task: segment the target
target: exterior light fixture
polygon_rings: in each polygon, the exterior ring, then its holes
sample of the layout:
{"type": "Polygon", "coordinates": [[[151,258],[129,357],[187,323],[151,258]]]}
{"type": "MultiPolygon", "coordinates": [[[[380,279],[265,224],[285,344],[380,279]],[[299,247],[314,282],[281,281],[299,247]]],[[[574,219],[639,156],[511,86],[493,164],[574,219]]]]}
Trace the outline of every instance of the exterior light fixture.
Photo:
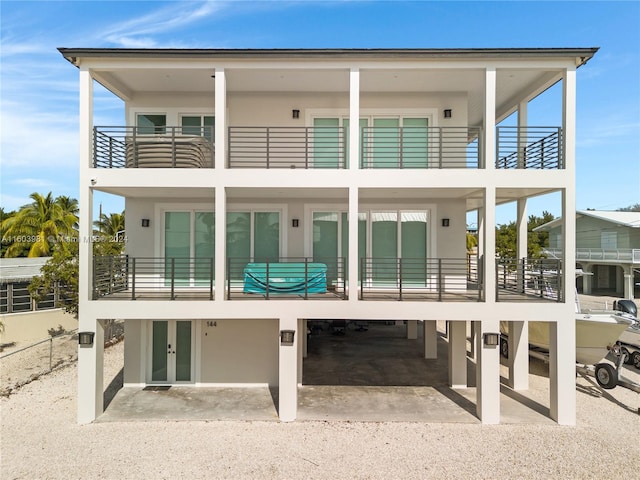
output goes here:
{"type": "Polygon", "coordinates": [[[293,346],[294,342],[295,331],[293,330],[281,330],[280,333],[280,344],[283,346],[293,346]]]}
{"type": "Polygon", "coordinates": [[[295,119],[299,119],[300,114],[300,110],[298,109],[293,109],[292,112],[292,118],[295,119]]]}
{"type": "Polygon", "coordinates": [[[79,332],[78,335],[78,341],[79,345],[84,346],[91,346],[93,345],[95,333],[93,332],[79,332]]]}
{"type": "Polygon", "coordinates": [[[452,116],[452,110],[450,109],[444,109],[444,118],[451,118],[452,116]]]}
{"type": "Polygon", "coordinates": [[[298,228],[299,226],[299,219],[295,218],[293,219],[292,220],[292,227],[294,228],[298,228]]]}
{"type": "Polygon", "coordinates": [[[496,347],[499,343],[499,338],[500,334],[498,333],[484,333],[483,337],[485,346],[496,347]]]}
{"type": "Polygon", "coordinates": [[[449,227],[450,225],[450,219],[448,218],[443,218],[442,221],[442,226],[445,227],[449,227]]]}
{"type": "Polygon", "coordinates": [[[144,227],[146,228],[150,226],[150,221],[149,219],[143,218],[141,222],[142,227],[144,227]]]}

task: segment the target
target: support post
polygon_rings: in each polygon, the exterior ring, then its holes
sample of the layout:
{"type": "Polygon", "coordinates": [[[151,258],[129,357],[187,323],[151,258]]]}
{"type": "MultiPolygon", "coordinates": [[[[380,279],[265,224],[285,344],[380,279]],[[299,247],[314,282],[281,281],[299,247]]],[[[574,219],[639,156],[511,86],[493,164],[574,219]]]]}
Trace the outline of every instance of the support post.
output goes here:
{"type": "Polygon", "coordinates": [[[416,320],[407,320],[407,339],[412,340],[414,340],[418,338],[418,321],[416,320]]]}
{"type": "Polygon", "coordinates": [[[509,386],[515,390],[526,390],[529,386],[529,362],[528,339],[528,322],[525,321],[521,322],[509,321],[508,326],[509,331],[508,344],[509,386]]]}
{"type": "Polygon", "coordinates": [[[483,320],[476,325],[477,336],[476,337],[476,355],[477,359],[476,372],[476,389],[477,395],[476,404],[477,414],[483,424],[500,424],[500,365],[499,350],[498,346],[484,346],[484,333],[499,333],[499,322],[496,320],[483,320]]]}
{"type": "Polygon", "coordinates": [[[437,322],[434,320],[426,320],[423,322],[424,330],[423,334],[424,346],[424,353],[425,359],[437,359],[437,322]]]}
{"type": "Polygon", "coordinates": [[[466,321],[448,321],[449,325],[449,353],[448,366],[449,384],[451,388],[467,388],[466,333],[466,321]]]}
{"type": "Polygon", "coordinates": [[[297,415],[297,389],[298,367],[298,343],[300,340],[300,332],[298,326],[298,320],[294,317],[284,317],[279,319],[279,330],[294,330],[294,341],[293,345],[283,345],[280,338],[278,338],[279,350],[279,362],[278,411],[281,422],[290,422],[295,420],[297,415]]]}

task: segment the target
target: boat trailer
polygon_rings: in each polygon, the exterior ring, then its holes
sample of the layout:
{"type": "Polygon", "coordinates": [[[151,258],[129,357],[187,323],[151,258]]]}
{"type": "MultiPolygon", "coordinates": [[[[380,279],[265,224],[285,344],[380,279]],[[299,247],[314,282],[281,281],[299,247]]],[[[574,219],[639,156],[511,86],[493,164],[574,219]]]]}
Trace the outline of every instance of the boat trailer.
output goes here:
{"type": "MultiPolygon", "coordinates": [[[[623,365],[627,363],[627,357],[629,354],[619,343],[609,347],[609,349],[614,358],[615,366],[606,362],[597,363],[595,366],[589,365],[576,364],[576,372],[580,374],[587,375],[595,378],[600,387],[607,390],[620,386],[640,394],[640,383],[632,381],[621,374],[623,365]]],[[[548,351],[529,345],[529,356],[535,358],[542,360],[547,364],[549,361],[549,355],[548,351]]],[[[640,416],[640,406],[636,411],[640,416]]]]}

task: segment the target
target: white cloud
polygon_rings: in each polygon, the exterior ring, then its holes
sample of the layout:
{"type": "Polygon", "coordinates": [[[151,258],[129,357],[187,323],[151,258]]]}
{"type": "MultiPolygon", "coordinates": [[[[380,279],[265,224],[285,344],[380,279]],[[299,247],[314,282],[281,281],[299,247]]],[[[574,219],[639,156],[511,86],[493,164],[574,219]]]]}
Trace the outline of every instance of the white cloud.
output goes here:
{"type": "Polygon", "coordinates": [[[78,120],[77,115],[60,112],[41,110],[27,104],[15,104],[3,101],[1,125],[2,163],[3,167],[12,167],[19,166],[34,169],[59,165],[78,165],[78,120]]]}
{"type": "Polygon", "coordinates": [[[49,188],[55,185],[55,183],[41,178],[20,178],[9,181],[13,184],[34,188],[47,187],[49,188]]]}
{"type": "Polygon", "coordinates": [[[28,196],[22,196],[10,195],[3,191],[0,195],[0,206],[6,210],[6,211],[17,210],[24,205],[31,203],[32,200],[28,196]]]}
{"type": "Polygon", "coordinates": [[[181,2],[117,24],[101,32],[103,38],[112,43],[124,48],[144,48],[157,47],[158,43],[149,36],[153,34],[159,34],[178,29],[203,19],[220,10],[226,4],[218,1],[207,1],[203,2],[181,2]]]}

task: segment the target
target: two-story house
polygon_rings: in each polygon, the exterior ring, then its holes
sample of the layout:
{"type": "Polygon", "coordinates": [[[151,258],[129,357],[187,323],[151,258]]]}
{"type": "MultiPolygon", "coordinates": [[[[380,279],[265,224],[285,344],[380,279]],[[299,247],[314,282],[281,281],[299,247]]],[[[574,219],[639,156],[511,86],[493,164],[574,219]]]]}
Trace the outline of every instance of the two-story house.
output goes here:
{"type": "MultiPolygon", "coordinates": [[[[587,275],[578,279],[578,287],[586,294],[590,294],[594,291],[611,292],[626,299],[634,299],[640,280],[640,212],[607,211],[587,210],[576,212],[576,263],[587,275]]],[[[549,257],[560,258],[562,249],[562,237],[559,219],[536,228],[536,230],[549,231],[549,248],[545,250],[549,257]]]]}
{"type": "Polygon", "coordinates": [[[500,357],[497,345],[500,320],[511,321],[510,388],[528,388],[527,321],[550,321],[550,416],[560,424],[575,424],[575,332],[573,294],[575,237],[575,139],[576,71],[596,53],[596,48],[474,49],[120,49],[60,48],[62,55],[79,69],[80,127],[80,236],[90,238],[96,190],[125,198],[128,243],[124,257],[93,258],[88,242],[80,243],[80,320],[78,422],[91,422],[103,412],[102,327],[106,318],[125,319],[125,386],[277,387],[278,415],[283,422],[296,419],[305,358],[308,320],[406,321],[411,332],[419,321],[424,327],[424,357],[436,356],[436,321],[447,321],[449,384],[453,389],[475,383],[477,417],[485,424],[500,423],[500,357]],[[544,291],[528,278],[541,270],[531,261],[495,261],[495,206],[511,201],[518,204],[520,258],[526,257],[526,202],[529,197],[561,191],[563,256],[558,260],[555,278],[546,278],[544,291]],[[562,124],[538,127],[527,122],[527,103],[560,81],[562,124]],[[126,124],[111,127],[93,124],[94,81],[101,84],[124,102],[126,124]],[[465,240],[467,211],[478,210],[479,238],[478,257],[468,261],[465,240]],[[467,378],[467,326],[474,342],[475,382],[467,378]],[[516,113],[516,126],[499,126],[500,121],[516,113]]]}

